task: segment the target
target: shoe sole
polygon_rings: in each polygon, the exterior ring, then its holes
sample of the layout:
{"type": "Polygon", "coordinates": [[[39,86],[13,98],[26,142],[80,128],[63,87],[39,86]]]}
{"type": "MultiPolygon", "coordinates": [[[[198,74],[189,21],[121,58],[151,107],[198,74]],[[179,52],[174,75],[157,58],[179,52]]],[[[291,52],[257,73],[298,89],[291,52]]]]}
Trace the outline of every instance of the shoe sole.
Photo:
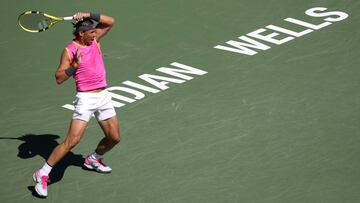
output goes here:
{"type": "Polygon", "coordinates": [[[36,184],[37,182],[36,177],[34,172],[33,176],[33,180],[36,184]]]}

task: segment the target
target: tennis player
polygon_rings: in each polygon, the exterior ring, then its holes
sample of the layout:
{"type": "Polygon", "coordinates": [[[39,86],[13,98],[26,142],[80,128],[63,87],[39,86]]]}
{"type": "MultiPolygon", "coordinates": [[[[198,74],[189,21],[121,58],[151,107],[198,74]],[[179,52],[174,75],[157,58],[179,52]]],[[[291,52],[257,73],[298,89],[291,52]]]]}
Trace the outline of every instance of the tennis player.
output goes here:
{"type": "Polygon", "coordinates": [[[115,22],[114,18],[102,14],[78,12],[74,15],[74,19],[77,23],[74,26],[74,31],[75,39],[69,44],[66,47],[62,53],[60,63],[55,74],[56,81],[59,85],[72,76],[75,80],[77,92],[75,99],[75,107],[67,136],[64,141],[53,150],[43,167],[35,171],[33,178],[36,183],[35,190],[40,196],[47,197],[47,184],[49,180],[49,174],[54,166],[74,147],[78,144],[83,135],[89,121],[94,114],[105,135],[101,140],[94,151],[85,158],[84,163],[84,167],[102,173],[109,173],[113,170],[103,162],[103,155],[120,142],[120,136],[118,119],[111,101],[111,96],[106,89],[107,85],[105,69],[99,42],[110,30],[115,22]]]}

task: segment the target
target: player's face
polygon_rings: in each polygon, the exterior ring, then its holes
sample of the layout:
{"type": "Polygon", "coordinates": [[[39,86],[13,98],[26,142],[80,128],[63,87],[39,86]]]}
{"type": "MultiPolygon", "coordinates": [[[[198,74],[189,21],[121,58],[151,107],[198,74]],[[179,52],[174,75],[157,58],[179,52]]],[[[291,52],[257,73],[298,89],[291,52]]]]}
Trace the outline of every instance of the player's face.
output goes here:
{"type": "Polygon", "coordinates": [[[82,35],[83,41],[86,45],[91,45],[92,41],[95,40],[96,34],[96,30],[94,29],[92,30],[91,30],[83,32],[83,37],[82,35]]]}

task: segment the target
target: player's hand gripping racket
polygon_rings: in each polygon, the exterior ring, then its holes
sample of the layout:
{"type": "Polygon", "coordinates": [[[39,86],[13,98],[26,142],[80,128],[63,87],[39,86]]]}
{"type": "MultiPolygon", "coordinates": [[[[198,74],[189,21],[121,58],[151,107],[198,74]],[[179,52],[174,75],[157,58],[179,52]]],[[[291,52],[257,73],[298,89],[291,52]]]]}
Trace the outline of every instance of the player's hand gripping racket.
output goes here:
{"type": "Polygon", "coordinates": [[[19,15],[18,19],[18,23],[20,27],[24,30],[28,32],[40,32],[44,31],[48,29],[57,23],[63,21],[69,21],[73,20],[73,16],[65,17],[56,17],[42,12],[36,11],[27,11],[19,15]]]}

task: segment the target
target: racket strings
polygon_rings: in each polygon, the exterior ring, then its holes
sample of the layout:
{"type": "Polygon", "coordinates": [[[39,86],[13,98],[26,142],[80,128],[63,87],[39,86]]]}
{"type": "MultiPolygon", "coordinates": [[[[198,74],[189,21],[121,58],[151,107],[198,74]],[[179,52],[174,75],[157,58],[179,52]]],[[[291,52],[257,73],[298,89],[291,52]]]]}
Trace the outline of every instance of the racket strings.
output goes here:
{"type": "Polygon", "coordinates": [[[51,20],[51,19],[41,14],[31,13],[32,14],[27,14],[20,16],[19,21],[20,25],[29,30],[37,30],[39,31],[47,29],[50,25],[52,21],[51,20]]]}

